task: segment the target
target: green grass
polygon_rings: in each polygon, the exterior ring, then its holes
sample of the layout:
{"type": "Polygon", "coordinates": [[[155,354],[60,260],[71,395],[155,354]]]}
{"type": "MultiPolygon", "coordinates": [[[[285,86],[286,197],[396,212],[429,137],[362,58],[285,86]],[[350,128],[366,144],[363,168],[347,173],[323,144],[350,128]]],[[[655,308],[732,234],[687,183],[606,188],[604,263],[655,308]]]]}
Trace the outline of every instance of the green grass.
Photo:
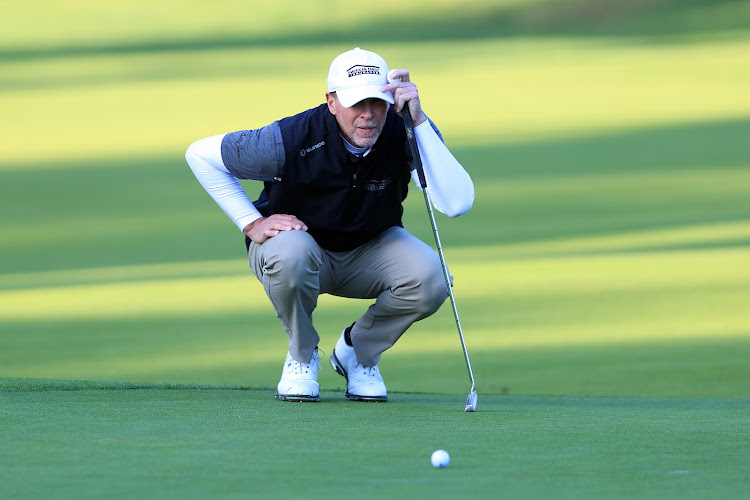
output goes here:
{"type": "MultiPolygon", "coordinates": [[[[741,498],[747,490],[750,358],[750,93],[750,13],[747,2],[687,0],[553,2],[545,0],[380,2],[354,12],[345,2],[277,4],[254,2],[48,2],[14,5],[0,20],[0,428],[0,498],[330,497],[382,497],[741,498]],[[333,55],[355,46],[377,50],[394,66],[411,69],[426,110],[475,181],[477,197],[473,211],[455,220],[437,216],[479,391],[479,411],[468,416],[462,410],[469,384],[450,308],[414,325],[380,363],[392,400],[383,406],[345,402],[342,381],[323,361],[321,404],[285,404],[273,400],[287,339],[243,256],[243,238],[197,184],[182,158],[189,143],[206,135],[259,126],[322,102],[326,69],[333,55]],[[446,470],[433,470],[428,455],[436,448],[446,448],[454,459],[446,470]]],[[[360,315],[369,302],[322,297],[315,315],[323,350],[329,353],[342,328],[360,315]]],[[[421,196],[413,191],[406,204],[405,226],[427,242],[433,241],[421,196]]]]}
{"type": "Polygon", "coordinates": [[[274,401],[270,391],[142,387],[75,387],[50,381],[27,385],[22,391],[0,393],[3,447],[0,451],[6,475],[15,478],[6,492],[13,498],[57,497],[98,498],[102,497],[219,498],[280,497],[343,498],[355,491],[360,498],[382,498],[390,495],[417,497],[527,498],[532,497],[680,498],[735,497],[749,486],[746,471],[747,460],[746,429],[750,423],[749,400],[480,396],[478,413],[463,414],[461,397],[443,394],[392,394],[388,404],[348,403],[340,392],[324,392],[320,404],[287,404],[274,401]],[[452,464],[444,470],[432,469],[428,456],[437,448],[449,449],[452,464]]]}

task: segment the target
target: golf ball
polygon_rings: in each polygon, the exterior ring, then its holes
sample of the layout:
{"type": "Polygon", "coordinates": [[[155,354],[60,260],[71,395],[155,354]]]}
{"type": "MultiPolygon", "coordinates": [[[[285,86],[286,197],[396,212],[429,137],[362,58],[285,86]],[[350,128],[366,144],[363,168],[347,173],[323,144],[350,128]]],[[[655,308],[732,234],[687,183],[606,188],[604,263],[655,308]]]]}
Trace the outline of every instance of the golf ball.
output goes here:
{"type": "Polygon", "coordinates": [[[434,467],[438,468],[442,468],[447,467],[450,461],[450,457],[447,451],[440,449],[432,453],[431,458],[431,462],[434,467]]]}
{"type": "Polygon", "coordinates": [[[401,82],[403,78],[399,77],[394,77],[396,78],[391,77],[391,74],[394,72],[392,71],[388,73],[387,78],[388,83],[401,82]]]}

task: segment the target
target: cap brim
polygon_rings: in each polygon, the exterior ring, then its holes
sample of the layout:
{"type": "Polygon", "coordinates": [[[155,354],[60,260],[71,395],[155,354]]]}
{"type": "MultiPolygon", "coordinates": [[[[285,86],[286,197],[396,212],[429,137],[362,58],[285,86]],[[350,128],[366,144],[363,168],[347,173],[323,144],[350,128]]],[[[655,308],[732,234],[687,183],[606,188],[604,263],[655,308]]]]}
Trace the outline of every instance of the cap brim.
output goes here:
{"type": "Polygon", "coordinates": [[[383,100],[391,104],[394,104],[394,100],[391,92],[380,92],[381,85],[362,85],[354,87],[342,89],[335,91],[339,101],[343,106],[348,108],[365,99],[371,98],[375,98],[383,100]]]}

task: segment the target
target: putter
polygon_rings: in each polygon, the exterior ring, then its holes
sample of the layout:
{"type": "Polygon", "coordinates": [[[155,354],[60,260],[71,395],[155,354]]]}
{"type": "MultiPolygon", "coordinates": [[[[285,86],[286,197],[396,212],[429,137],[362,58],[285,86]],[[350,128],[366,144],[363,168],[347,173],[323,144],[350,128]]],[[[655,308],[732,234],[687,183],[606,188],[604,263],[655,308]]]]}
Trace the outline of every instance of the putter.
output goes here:
{"type": "Polygon", "coordinates": [[[465,412],[475,412],[477,405],[477,394],[475,388],[475,381],[459,318],[450,278],[439,236],[435,220],[431,201],[428,192],[427,184],[415,135],[414,134],[414,125],[407,103],[402,110],[402,116],[406,129],[408,145],[412,156],[412,161],[416,169],[424,196],[438,252],[456,323],[471,384],[471,388],[466,402],[465,412]]]}

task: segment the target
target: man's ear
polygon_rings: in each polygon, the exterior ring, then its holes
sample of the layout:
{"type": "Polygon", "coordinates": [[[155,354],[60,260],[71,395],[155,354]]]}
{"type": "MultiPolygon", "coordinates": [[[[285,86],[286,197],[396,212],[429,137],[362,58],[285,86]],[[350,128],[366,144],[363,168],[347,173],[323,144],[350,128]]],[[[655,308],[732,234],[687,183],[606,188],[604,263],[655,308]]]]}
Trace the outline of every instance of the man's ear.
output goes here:
{"type": "Polygon", "coordinates": [[[336,115],[337,109],[339,103],[335,92],[326,92],[326,98],[329,110],[331,114],[336,115]]]}

